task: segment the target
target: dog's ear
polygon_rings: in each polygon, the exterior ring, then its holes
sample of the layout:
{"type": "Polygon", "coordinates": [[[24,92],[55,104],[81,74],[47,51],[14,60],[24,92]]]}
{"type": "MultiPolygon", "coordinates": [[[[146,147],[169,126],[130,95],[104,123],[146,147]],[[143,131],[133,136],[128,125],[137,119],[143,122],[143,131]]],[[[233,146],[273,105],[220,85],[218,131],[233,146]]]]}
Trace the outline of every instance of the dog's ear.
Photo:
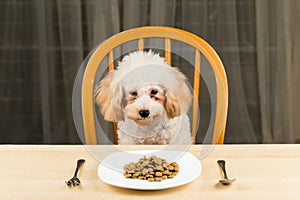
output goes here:
{"type": "Polygon", "coordinates": [[[170,87],[166,89],[165,96],[166,98],[165,103],[165,107],[167,114],[168,118],[173,118],[180,115],[183,112],[188,112],[191,102],[192,97],[191,92],[186,82],[186,78],[183,73],[181,73],[179,69],[175,67],[171,67],[168,69],[171,69],[175,80],[172,84],[169,85],[170,87]]]}
{"type": "Polygon", "coordinates": [[[181,111],[184,112],[188,112],[192,99],[192,95],[190,90],[187,84],[187,80],[185,76],[182,72],[180,72],[178,68],[174,67],[172,67],[175,79],[176,78],[177,85],[173,88],[174,92],[180,103],[181,111]]]}
{"type": "Polygon", "coordinates": [[[111,102],[112,113],[114,121],[115,122],[119,121],[123,121],[125,119],[124,116],[123,108],[124,102],[124,95],[123,86],[122,88],[120,84],[117,84],[113,89],[111,92],[113,93],[113,96],[111,102]]]}
{"type": "Polygon", "coordinates": [[[95,99],[96,103],[100,108],[100,110],[105,120],[115,122],[119,121],[124,120],[124,114],[122,109],[122,105],[123,95],[122,88],[118,85],[120,84],[111,84],[113,83],[114,75],[114,71],[110,71],[112,72],[108,72],[108,73],[104,79],[100,81],[100,82],[96,88],[95,93],[95,99]]]}
{"type": "Polygon", "coordinates": [[[165,108],[167,115],[168,119],[173,118],[180,115],[181,113],[181,107],[179,99],[174,95],[174,92],[169,89],[166,89],[165,94],[165,108]]]}

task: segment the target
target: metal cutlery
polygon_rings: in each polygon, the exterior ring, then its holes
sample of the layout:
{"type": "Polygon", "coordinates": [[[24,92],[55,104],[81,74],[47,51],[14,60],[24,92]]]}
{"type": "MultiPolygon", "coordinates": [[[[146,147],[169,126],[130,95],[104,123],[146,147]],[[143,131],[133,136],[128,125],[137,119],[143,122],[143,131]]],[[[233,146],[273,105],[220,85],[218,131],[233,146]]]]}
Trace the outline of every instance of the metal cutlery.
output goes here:
{"type": "Polygon", "coordinates": [[[77,164],[74,175],[72,178],[67,181],[66,182],[67,185],[70,186],[76,186],[80,185],[80,181],[77,176],[77,174],[81,166],[84,164],[85,160],[83,159],[79,159],[77,162],[77,164]]]}
{"type": "Polygon", "coordinates": [[[224,178],[219,180],[219,182],[223,184],[224,185],[228,185],[235,181],[237,179],[233,178],[228,178],[225,166],[225,160],[219,160],[217,161],[223,172],[224,178]]]}

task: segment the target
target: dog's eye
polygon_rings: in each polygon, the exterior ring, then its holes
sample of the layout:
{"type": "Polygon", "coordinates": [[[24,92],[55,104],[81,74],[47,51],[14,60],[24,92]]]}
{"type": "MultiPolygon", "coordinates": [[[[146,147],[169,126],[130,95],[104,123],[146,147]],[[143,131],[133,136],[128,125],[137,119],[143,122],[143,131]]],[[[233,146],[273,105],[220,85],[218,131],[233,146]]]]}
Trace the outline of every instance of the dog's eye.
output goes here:
{"type": "Polygon", "coordinates": [[[137,96],[137,92],[136,91],[132,91],[129,93],[133,96],[137,96]]]}
{"type": "Polygon", "coordinates": [[[159,92],[155,89],[151,90],[151,95],[155,95],[159,92]]]}

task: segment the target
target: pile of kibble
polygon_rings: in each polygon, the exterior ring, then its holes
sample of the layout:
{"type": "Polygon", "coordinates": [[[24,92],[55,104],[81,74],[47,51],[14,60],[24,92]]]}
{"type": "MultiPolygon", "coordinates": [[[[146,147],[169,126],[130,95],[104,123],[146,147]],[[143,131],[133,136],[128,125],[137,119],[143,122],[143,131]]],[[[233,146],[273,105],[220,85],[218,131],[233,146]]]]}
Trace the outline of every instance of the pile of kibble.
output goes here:
{"type": "Polygon", "coordinates": [[[178,163],[175,162],[169,163],[164,159],[154,156],[147,158],[145,156],[142,158],[140,158],[138,162],[132,162],[124,166],[124,174],[125,178],[130,178],[134,179],[147,180],[151,182],[154,181],[161,181],[167,179],[173,178],[174,177],[178,174],[179,170],[179,168],[178,163]]]}

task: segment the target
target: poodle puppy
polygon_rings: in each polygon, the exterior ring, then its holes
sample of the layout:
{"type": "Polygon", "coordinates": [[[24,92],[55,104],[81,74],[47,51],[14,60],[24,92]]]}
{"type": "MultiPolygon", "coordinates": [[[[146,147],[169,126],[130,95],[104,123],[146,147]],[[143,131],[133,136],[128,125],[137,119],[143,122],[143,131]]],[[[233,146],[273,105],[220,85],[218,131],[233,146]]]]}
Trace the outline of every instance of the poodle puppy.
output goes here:
{"type": "Polygon", "coordinates": [[[191,101],[191,93],[186,82],[186,78],[177,68],[169,66],[162,57],[150,51],[149,52],[135,51],[124,57],[118,65],[117,69],[109,72],[99,83],[95,91],[95,100],[106,121],[118,122],[118,144],[188,144],[192,143],[190,128],[190,122],[187,113],[189,109],[191,101]]]}

